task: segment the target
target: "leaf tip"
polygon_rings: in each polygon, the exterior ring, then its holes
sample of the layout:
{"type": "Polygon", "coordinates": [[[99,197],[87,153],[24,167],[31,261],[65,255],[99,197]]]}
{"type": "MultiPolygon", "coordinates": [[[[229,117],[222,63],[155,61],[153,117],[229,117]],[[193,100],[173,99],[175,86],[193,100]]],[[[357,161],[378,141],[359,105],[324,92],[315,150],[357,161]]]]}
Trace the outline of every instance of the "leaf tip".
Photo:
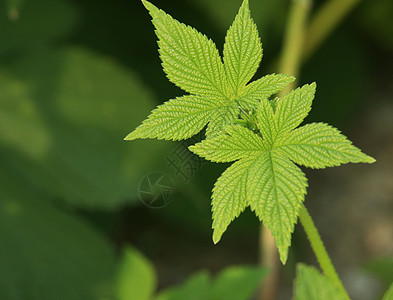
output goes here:
{"type": "Polygon", "coordinates": [[[286,264],[288,256],[288,247],[287,249],[283,250],[285,249],[279,249],[279,254],[281,263],[284,265],[286,264]]]}
{"type": "Polygon", "coordinates": [[[142,3],[148,11],[152,14],[158,11],[159,9],[151,3],[149,1],[145,0],[141,0],[142,3]]]}
{"type": "Polygon", "coordinates": [[[364,160],[365,163],[369,163],[369,164],[377,162],[376,161],[376,159],[370,156],[366,155],[365,159],[364,160]]]}
{"type": "Polygon", "coordinates": [[[149,2],[145,0],[141,0],[142,4],[146,7],[147,10],[148,8],[148,4],[149,2]]]}
{"type": "Polygon", "coordinates": [[[131,141],[139,138],[140,137],[135,131],[135,130],[133,131],[126,136],[123,140],[127,141],[131,141]]]}
{"type": "Polygon", "coordinates": [[[197,144],[189,146],[188,148],[189,150],[190,151],[195,154],[199,156],[202,156],[202,154],[198,145],[201,143],[197,143],[197,144]]]}
{"type": "Polygon", "coordinates": [[[295,81],[296,79],[296,77],[289,75],[287,75],[288,82],[290,83],[295,81]]]}
{"type": "Polygon", "coordinates": [[[238,13],[238,16],[249,17],[250,17],[249,2],[248,0],[243,0],[243,1],[238,13]]]}
{"type": "Polygon", "coordinates": [[[213,235],[213,243],[216,244],[221,240],[222,234],[223,233],[216,231],[218,230],[214,230],[213,235]]]}

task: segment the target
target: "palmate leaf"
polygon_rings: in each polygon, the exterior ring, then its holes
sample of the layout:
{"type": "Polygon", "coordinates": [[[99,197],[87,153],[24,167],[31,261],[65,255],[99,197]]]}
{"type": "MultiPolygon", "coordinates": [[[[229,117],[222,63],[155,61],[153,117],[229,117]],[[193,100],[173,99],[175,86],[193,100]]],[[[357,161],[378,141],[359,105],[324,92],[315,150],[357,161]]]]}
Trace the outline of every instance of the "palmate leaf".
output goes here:
{"type": "Polygon", "coordinates": [[[315,92],[315,84],[310,84],[297,89],[289,93],[277,101],[275,110],[266,98],[261,99],[256,112],[256,125],[259,131],[255,132],[239,125],[232,125],[225,128],[224,133],[190,147],[191,151],[211,161],[218,162],[226,162],[238,160],[223,173],[214,186],[212,198],[213,224],[213,239],[216,244],[231,222],[235,218],[249,205],[264,224],[272,233],[279,251],[281,260],[284,264],[287,259],[287,254],[295,224],[306,193],[307,180],[304,174],[294,163],[315,168],[322,168],[352,162],[373,163],[375,159],[364,154],[336,129],[328,125],[320,123],[313,123],[295,129],[303,120],[310,111],[315,92]]]}
{"type": "Polygon", "coordinates": [[[239,111],[239,105],[247,109],[257,107],[260,97],[269,97],[282,89],[295,78],[282,74],[271,74],[247,85],[257,70],[262,57],[262,47],[256,26],[250,15],[248,0],[244,1],[233,23],[229,29],[226,36],[222,60],[214,43],[204,35],[192,28],[176,20],[147,1],[142,0],[152,17],[158,39],[159,51],[164,70],[169,80],[192,95],[185,96],[168,101],[155,110],[139,127],[128,135],[125,140],[133,140],[139,138],[154,138],[170,140],[188,139],[208,125],[206,132],[207,137],[212,137],[220,133],[224,127],[237,119],[239,111]]]}

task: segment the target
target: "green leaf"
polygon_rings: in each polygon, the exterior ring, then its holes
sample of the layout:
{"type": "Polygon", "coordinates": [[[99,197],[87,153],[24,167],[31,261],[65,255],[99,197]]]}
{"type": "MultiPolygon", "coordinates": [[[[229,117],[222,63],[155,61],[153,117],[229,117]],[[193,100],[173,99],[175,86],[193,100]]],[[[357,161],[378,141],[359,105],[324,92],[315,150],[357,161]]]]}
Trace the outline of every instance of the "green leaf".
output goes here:
{"type": "Polygon", "coordinates": [[[296,79],[294,77],[283,74],[270,74],[250,83],[246,87],[242,92],[241,97],[241,101],[247,103],[253,107],[257,106],[261,98],[268,98],[272,95],[280,91],[284,88],[290,83],[296,79]]]}
{"type": "Polygon", "coordinates": [[[234,21],[227,33],[225,40],[223,55],[223,58],[226,74],[234,95],[238,95],[239,91],[249,82],[256,72],[262,57],[262,48],[257,28],[253,20],[251,19],[248,0],[244,0],[234,21]]]}
{"type": "Polygon", "coordinates": [[[124,251],[117,271],[116,286],[116,295],[118,300],[128,300],[132,299],[145,300],[150,300],[154,292],[156,283],[156,277],[154,268],[150,262],[138,251],[134,248],[129,246],[124,251]]]}
{"type": "Polygon", "coordinates": [[[243,212],[245,208],[249,205],[248,200],[248,183],[250,179],[249,175],[249,171],[255,164],[255,158],[249,158],[251,159],[244,158],[231,166],[222,174],[214,185],[212,197],[212,204],[213,222],[212,226],[213,230],[213,239],[214,243],[218,243],[222,235],[226,230],[230,223],[243,212]]]}
{"type": "Polygon", "coordinates": [[[187,139],[201,130],[207,124],[206,135],[209,139],[223,131],[224,127],[232,123],[237,119],[239,112],[239,106],[247,109],[256,107],[262,97],[269,97],[283,88],[294,79],[282,74],[266,76],[246,86],[255,73],[262,57],[262,49],[256,25],[251,18],[247,0],[244,1],[232,25],[228,31],[225,39],[223,63],[215,45],[211,40],[191,27],[179,22],[147,1],[141,1],[151,14],[158,38],[159,50],[164,70],[170,81],[192,95],[171,100],[152,112],[148,119],[140,126],[128,135],[125,139],[130,140],[141,138],[154,138],[172,140],[187,139]]]}
{"type": "Polygon", "coordinates": [[[130,125],[137,125],[139,121],[138,116],[146,114],[156,105],[155,99],[136,74],[130,70],[126,70],[110,59],[82,48],[71,47],[60,50],[48,49],[38,49],[13,60],[2,60],[0,102],[0,142],[3,148],[10,149],[3,154],[4,159],[13,162],[15,168],[22,170],[32,183],[60,201],[86,208],[113,209],[125,204],[138,203],[138,185],[146,174],[165,164],[165,154],[170,152],[169,144],[158,142],[139,141],[137,145],[125,144],[122,140],[130,125]]]}
{"type": "Polygon", "coordinates": [[[321,274],[317,269],[301,264],[299,264],[297,268],[297,277],[295,281],[294,294],[294,300],[344,300],[346,299],[332,281],[328,278],[321,274]]]}
{"type": "Polygon", "coordinates": [[[265,145],[258,135],[257,135],[250,130],[238,125],[231,125],[226,127],[225,134],[220,135],[215,138],[205,140],[188,148],[196,154],[214,162],[229,162],[249,156],[257,155],[267,150],[265,145]]]}
{"type": "Polygon", "coordinates": [[[91,225],[75,216],[63,212],[49,204],[49,200],[43,195],[39,193],[25,182],[23,173],[14,175],[15,169],[11,168],[4,169],[6,164],[2,161],[2,170],[0,170],[0,193],[1,197],[0,206],[0,299],[47,300],[59,299],[90,300],[101,299],[105,297],[111,297],[110,286],[114,271],[114,255],[110,245],[91,225]]]}
{"type": "Polygon", "coordinates": [[[266,98],[262,98],[256,113],[257,123],[256,125],[265,141],[266,141],[268,145],[273,145],[277,134],[277,130],[275,120],[274,111],[272,106],[270,102],[266,98]]]}
{"type": "Polygon", "coordinates": [[[178,287],[170,288],[160,293],[154,300],[185,300],[183,299],[192,300],[203,300],[208,299],[210,288],[210,276],[208,272],[204,271],[201,271],[192,275],[185,283],[178,287]]]}
{"type": "Polygon", "coordinates": [[[312,123],[296,129],[290,134],[280,139],[278,150],[297,164],[312,168],[322,168],[336,166],[342,164],[351,162],[356,163],[360,162],[369,163],[375,162],[375,159],[361,152],[361,150],[353,145],[345,136],[341,134],[339,130],[327,124],[321,123],[312,123]]]}
{"type": "Polygon", "coordinates": [[[206,137],[210,138],[216,136],[222,132],[226,125],[231,124],[238,116],[239,108],[236,103],[233,102],[229,104],[224,104],[213,112],[211,115],[211,119],[207,127],[206,132],[206,137]]]}
{"type": "Polygon", "coordinates": [[[305,194],[306,194],[307,180],[303,172],[289,160],[279,155],[273,151],[265,153],[258,158],[257,163],[250,171],[249,176],[249,181],[247,185],[250,197],[249,205],[264,224],[271,232],[274,238],[280,254],[280,259],[284,265],[287,259],[288,248],[291,243],[291,233],[293,232],[305,194]]]}
{"type": "Polygon", "coordinates": [[[224,300],[246,300],[250,299],[262,280],[267,275],[267,271],[268,270],[256,267],[235,266],[222,270],[213,280],[207,271],[200,271],[193,275],[182,284],[180,286],[169,288],[160,293],[155,299],[156,300],[224,300]]]}
{"type": "Polygon", "coordinates": [[[149,11],[152,17],[158,39],[160,56],[163,62],[163,68],[169,79],[179,87],[192,94],[203,96],[210,96],[227,97],[226,81],[224,67],[215,44],[204,35],[194,29],[179,22],[147,1],[143,0],[142,2],[149,11]]]}
{"type": "Polygon", "coordinates": [[[217,109],[217,104],[211,99],[203,98],[193,95],[189,95],[174,99],[167,102],[155,109],[149,117],[135,130],[126,137],[125,140],[133,140],[137,138],[148,138],[167,139],[180,140],[189,138],[201,131],[208,121],[212,110],[217,109]]]}
{"type": "Polygon", "coordinates": [[[277,130],[277,134],[290,131],[300,125],[300,124],[308,114],[310,112],[311,108],[312,101],[314,98],[316,87],[316,83],[311,83],[313,84],[303,86],[295,90],[290,92],[277,101],[275,112],[276,126],[277,130]]]}
{"type": "Polygon", "coordinates": [[[221,175],[214,187],[212,197],[213,225],[213,239],[216,244],[229,225],[248,205],[272,233],[279,251],[281,260],[284,264],[287,259],[288,248],[291,243],[291,236],[306,194],[307,180],[304,174],[294,163],[313,167],[332,166],[340,163],[357,162],[373,163],[374,159],[364,154],[334,128],[324,124],[309,124],[294,130],[303,120],[310,110],[315,91],[315,84],[304,86],[290,93],[276,101],[276,110],[268,99],[262,98],[255,112],[256,122],[254,127],[260,131],[255,132],[240,125],[227,126],[222,134],[201,142],[189,149],[203,158],[216,162],[226,162],[238,160],[221,175]]]}
{"type": "Polygon", "coordinates": [[[142,125],[129,135],[126,139],[147,138],[170,139],[175,140],[190,137],[207,124],[206,140],[190,148],[195,153],[214,162],[228,162],[238,160],[222,174],[215,184],[212,197],[213,225],[213,240],[216,244],[229,225],[248,205],[271,231],[276,241],[282,263],[286,262],[288,249],[298,214],[306,193],[307,181],[303,173],[294,163],[314,167],[329,166],[350,162],[374,162],[374,159],[362,153],[340,134],[332,129],[313,130],[321,125],[312,125],[295,130],[309,113],[315,93],[316,83],[306,85],[271,101],[267,99],[295,79],[292,77],[280,74],[269,75],[247,85],[255,73],[262,57],[262,50],[256,26],[250,16],[248,0],[244,0],[234,21],[227,33],[224,46],[224,66],[213,42],[195,30],[177,21],[148,2],[143,0],[145,7],[150,11],[159,41],[160,53],[165,71],[171,81],[188,92],[195,95],[182,98],[193,101],[172,100],[155,110],[142,125]],[[321,160],[319,156],[321,148],[326,150],[321,160]],[[234,123],[245,124],[253,123],[242,128],[234,123]],[[311,154],[304,150],[305,147],[312,148],[311,154]]]}
{"type": "Polygon", "coordinates": [[[257,289],[260,285],[263,279],[268,273],[267,269],[257,267],[253,267],[233,266],[235,267],[230,267],[224,270],[217,275],[210,290],[210,296],[207,300],[247,300],[251,298],[257,289]]]}
{"type": "Polygon", "coordinates": [[[393,282],[385,293],[382,299],[383,300],[393,300],[393,282]]]}

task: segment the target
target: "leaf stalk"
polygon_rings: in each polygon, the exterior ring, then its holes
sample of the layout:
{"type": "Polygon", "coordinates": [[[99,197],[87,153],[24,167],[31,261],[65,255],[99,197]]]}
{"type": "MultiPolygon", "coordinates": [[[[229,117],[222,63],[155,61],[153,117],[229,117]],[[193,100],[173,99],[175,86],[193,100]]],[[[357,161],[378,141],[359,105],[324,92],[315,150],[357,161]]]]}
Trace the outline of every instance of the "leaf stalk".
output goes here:
{"type": "Polygon", "coordinates": [[[350,300],[350,299],[334,267],[326,249],[315,225],[306,207],[303,205],[300,212],[299,218],[302,225],[306,233],[311,245],[312,249],[325,276],[329,278],[340,290],[345,299],[350,300]]]}

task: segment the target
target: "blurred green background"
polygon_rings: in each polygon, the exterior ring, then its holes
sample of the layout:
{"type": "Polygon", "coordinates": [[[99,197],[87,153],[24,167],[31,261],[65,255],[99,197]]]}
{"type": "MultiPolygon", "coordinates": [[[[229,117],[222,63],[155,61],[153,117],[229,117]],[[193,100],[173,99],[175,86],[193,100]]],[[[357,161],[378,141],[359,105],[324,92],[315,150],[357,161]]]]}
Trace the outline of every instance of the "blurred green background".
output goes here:
{"type": "MultiPolygon", "coordinates": [[[[249,210],[233,223],[218,245],[213,245],[211,238],[210,194],[215,180],[228,165],[207,163],[183,152],[181,159],[175,155],[189,143],[145,140],[126,143],[123,138],[141,122],[156,105],[184,93],[167,80],[161,68],[154,31],[148,14],[139,0],[94,1],[90,0],[7,0],[0,5],[0,300],[33,299],[119,299],[117,274],[124,265],[121,254],[128,245],[133,245],[129,253],[149,265],[145,281],[152,285],[146,289],[160,289],[183,282],[192,273],[204,269],[214,274],[228,266],[258,263],[258,221],[249,210]],[[162,208],[152,208],[144,204],[143,188],[149,175],[165,174],[169,190],[166,198],[171,201],[162,208]],[[177,164],[169,165],[176,158],[177,164]]],[[[392,269],[381,257],[393,257],[393,2],[389,0],[363,0],[302,67],[299,83],[318,82],[317,96],[308,121],[325,121],[338,127],[360,148],[378,160],[374,165],[351,165],[317,172],[306,170],[310,184],[306,201],[339,272],[354,299],[375,299],[386,287],[377,277],[392,281],[392,269]]],[[[157,0],[152,2],[179,20],[196,28],[213,39],[221,51],[226,31],[241,4],[240,0],[157,0]]],[[[275,63],[280,52],[290,0],[250,0],[251,11],[262,37],[265,56],[256,77],[278,70],[275,63]]],[[[289,261],[281,273],[280,299],[290,299],[296,261],[314,264],[315,260],[301,228],[295,230],[289,261]]],[[[132,274],[137,263],[128,265],[130,282],[144,272],[132,274]]],[[[314,1],[313,11],[317,10],[325,1],[314,1]]],[[[127,297],[140,300],[142,296],[127,297]]]]}

